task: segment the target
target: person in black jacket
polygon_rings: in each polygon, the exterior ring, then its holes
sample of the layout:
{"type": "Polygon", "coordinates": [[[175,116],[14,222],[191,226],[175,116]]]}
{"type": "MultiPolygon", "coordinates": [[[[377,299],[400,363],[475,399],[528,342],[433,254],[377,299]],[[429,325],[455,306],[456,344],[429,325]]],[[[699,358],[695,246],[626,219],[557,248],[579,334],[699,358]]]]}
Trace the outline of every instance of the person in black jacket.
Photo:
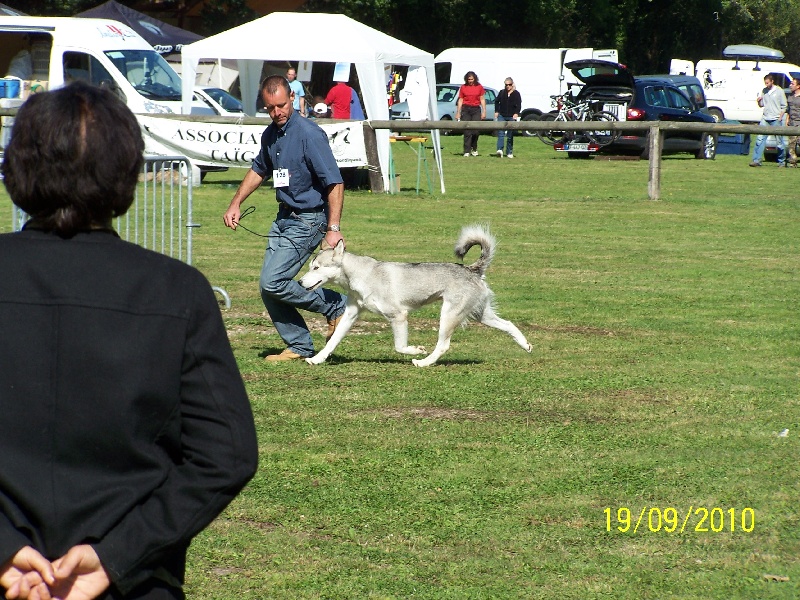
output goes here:
{"type": "Polygon", "coordinates": [[[14,203],[31,217],[21,232],[0,235],[0,459],[0,587],[8,598],[83,600],[180,599],[189,542],[223,510],[256,472],[257,442],[252,413],[212,289],[200,272],[181,262],[121,240],[112,227],[112,218],[124,214],[133,202],[144,146],[137,119],[112,92],[77,82],[59,90],[33,95],[19,110],[2,166],[3,180],[14,203]]]}
{"type": "MultiPolygon", "coordinates": [[[[509,77],[505,79],[504,88],[498,94],[495,101],[495,121],[518,121],[521,110],[521,95],[516,89],[512,78],[509,77]]],[[[513,130],[498,130],[497,141],[497,148],[496,155],[502,159],[505,141],[506,156],[513,159],[513,142],[514,134],[513,130]]]]}

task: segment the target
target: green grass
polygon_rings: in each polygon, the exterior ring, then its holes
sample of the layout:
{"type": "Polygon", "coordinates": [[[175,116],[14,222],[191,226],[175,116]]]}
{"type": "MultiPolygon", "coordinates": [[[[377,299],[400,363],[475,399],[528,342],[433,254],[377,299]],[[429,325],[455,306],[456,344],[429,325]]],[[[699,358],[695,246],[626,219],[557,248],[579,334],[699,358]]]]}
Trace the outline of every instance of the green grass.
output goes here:
{"type": "MultiPolygon", "coordinates": [[[[394,354],[389,326],[371,314],[358,324],[326,365],[264,364],[264,353],[282,348],[256,291],[264,240],[244,231],[225,230],[221,217],[243,172],[214,173],[195,193],[195,264],[233,299],[225,318],[256,416],[262,457],[258,475],[234,503],[191,547],[186,593],[194,599],[283,598],[792,598],[800,596],[800,539],[798,523],[800,413],[798,409],[800,216],[795,169],[748,169],[746,156],[720,156],[713,162],[681,156],[664,158],[661,202],[647,200],[647,162],[617,160],[570,161],[534,139],[516,139],[515,160],[493,158],[494,140],[484,135],[479,158],[462,158],[460,137],[443,139],[447,194],[415,194],[416,159],[407,147],[394,148],[404,191],[396,196],[348,191],[343,226],[349,250],[389,260],[448,261],[461,224],[488,222],[501,243],[487,278],[496,294],[500,314],[518,324],[535,348],[528,356],[506,334],[474,324],[456,332],[451,349],[435,367],[417,370],[406,356],[394,354]],[[682,534],[678,531],[691,506],[724,509],[725,531],[694,531],[702,515],[691,513],[682,534]],[[649,531],[646,517],[632,533],[643,507],[676,510],[675,532],[649,531]],[[618,531],[617,508],[632,512],[629,531],[618,531]],[[741,531],[741,510],[755,511],[755,528],[741,531]],[[736,509],[736,531],[730,532],[729,509],[736,509]],[[787,582],[768,581],[764,574],[790,577],[787,582]],[[611,531],[607,531],[605,508],[611,508],[611,531]]],[[[411,343],[434,346],[438,305],[411,316],[411,343]]],[[[273,194],[265,188],[253,199],[258,208],[244,223],[265,234],[274,215],[273,194]]],[[[324,319],[308,315],[317,343],[323,343],[324,319]]]]}

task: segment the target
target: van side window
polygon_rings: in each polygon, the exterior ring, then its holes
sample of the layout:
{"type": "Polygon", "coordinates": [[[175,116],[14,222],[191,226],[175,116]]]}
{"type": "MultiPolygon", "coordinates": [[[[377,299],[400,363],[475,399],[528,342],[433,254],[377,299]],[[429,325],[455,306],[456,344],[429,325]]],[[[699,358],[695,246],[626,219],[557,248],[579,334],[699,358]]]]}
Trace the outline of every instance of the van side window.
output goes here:
{"type": "Polygon", "coordinates": [[[436,83],[446,83],[450,81],[450,79],[452,68],[452,62],[436,62],[435,65],[435,77],[436,83]]]}
{"type": "Polygon", "coordinates": [[[774,83],[776,87],[783,88],[788,88],[790,79],[783,73],[772,73],[774,79],[774,83]]]}
{"type": "Polygon", "coordinates": [[[79,52],[65,52],[63,56],[63,65],[65,77],[65,83],[69,83],[73,81],[83,81],[95,85],[101,85],[104,81],[113,82],[113,78],[109,73],[97,59],[91,55],[79,52]]]}

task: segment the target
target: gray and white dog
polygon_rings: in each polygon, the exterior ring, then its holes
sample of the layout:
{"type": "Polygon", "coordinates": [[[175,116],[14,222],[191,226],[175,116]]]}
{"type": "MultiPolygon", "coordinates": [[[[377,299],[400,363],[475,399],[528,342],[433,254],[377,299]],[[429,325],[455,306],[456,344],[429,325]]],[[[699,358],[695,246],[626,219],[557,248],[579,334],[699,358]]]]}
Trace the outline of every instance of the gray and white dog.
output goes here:
{"type": "Polygon", "coordinates": [[[305,289],[313,290],[331,281],[347,290],[348,300],[346,310],[334,333],[323,349],[316,355],[305,360],[310,364],[320,364],[326,360],[356,321],[360,313],[365,310],[381,315],[391,323],[396,352],[413,355],[424,353],[424,348],[408,345],[408,313],[432,302],[442,300],[438,341],[433,351],[425,358],[411,360],[415,366],[424,367],[434,364],[449,348],[451,337],[457,327],[472,319],[507,333],[528,353],[533,348],[514,324],[499,317],[493,309],[493,294],[483,278],[494,256],[496,241],[485,226],[471,225],[463,228],[455,247],[455,255],[461,260],[473,245],[481,246],[481,255],[475,263],[469,266],[451,263],[414,263],[382,262],[370,257],[356,255],[345,251],[341,240],[335,247],[322,250],[312,260],[309,271],[298,281],[305,289]]]}

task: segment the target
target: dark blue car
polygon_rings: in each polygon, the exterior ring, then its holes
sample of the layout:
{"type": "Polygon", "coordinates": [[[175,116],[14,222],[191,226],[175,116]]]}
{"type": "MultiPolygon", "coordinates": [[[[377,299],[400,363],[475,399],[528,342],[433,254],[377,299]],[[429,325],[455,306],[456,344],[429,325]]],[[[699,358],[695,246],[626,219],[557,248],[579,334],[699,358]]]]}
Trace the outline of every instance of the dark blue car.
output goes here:
{"type": "MultiPolygon", "coordinates": [[[[683,76],[680,81],[675,81],[675,76],[657,75],[634,77],[624,65],[595,59],[571,61],[565,65],[584,84],[577,94],[577,101],[590,101],[595,109],[614,113],[620,121],[665,121],[714,124],[716,120],[708,114],[701,84],[696,78],[683,76]]],[[[717,135],[706,132],[683,132],[662,130],[663,153],[688,152],[701,159],[714,159],[717,151],[717,135]]],[[[644,158],[648,157],[648,131],[626,131],[613,143],[600,150],[606,153],[638,153],[644,158]]]]}

